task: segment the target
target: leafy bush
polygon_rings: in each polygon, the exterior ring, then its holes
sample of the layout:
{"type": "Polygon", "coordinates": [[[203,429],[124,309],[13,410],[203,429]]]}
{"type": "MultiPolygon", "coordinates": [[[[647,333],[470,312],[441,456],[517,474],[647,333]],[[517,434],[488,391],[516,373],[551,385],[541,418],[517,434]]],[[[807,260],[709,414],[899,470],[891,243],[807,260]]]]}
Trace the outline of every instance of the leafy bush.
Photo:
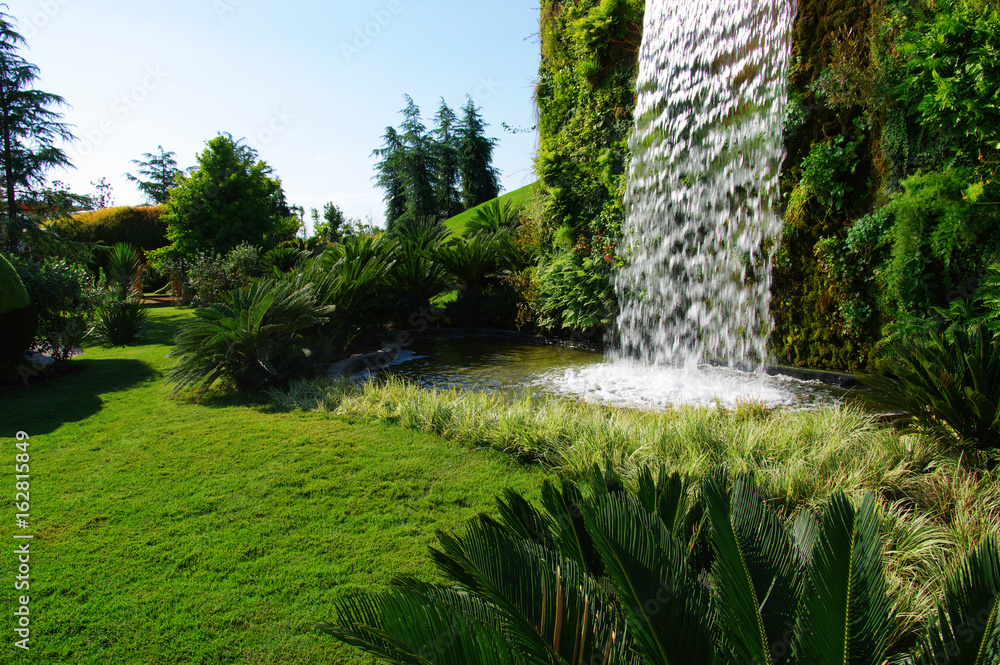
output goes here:
{"type": "Polygon", "coordinates": [[[399,323],[407,322],[416,313],[429,308],[431,300],[447,288],[448,281],[445,269],[438,259],[439,253],[449,234],[447,228],[437,220],[428,218],[418,220],[405,217],[397,220],[391,235],[397,242],[394,265],[387,277],[387,287],[393,303],[392,321],[399,323]]]}
{"type": "Polygon", "coordinates": [[[118,243],[109,251],[107,274],[109,281],[116,291],[117,298],[122,301],[142,297],[142,275],[145,265],[140,252],[136,247],[128,243],[118,243]]]}
{"type": "Polygon", "coordinates": [[[57,258],[37,259],[13,258],[12,263],[20,276],[32,302],[38,310],[38,337],[34,350],[48,354],[58,362],[65,361],[80,344],[95,309],[106,297],[99,280],[95,280],[85,267],[57,258]]]}
{"type": "Polygon", "coordinates": [[[135,247],[126,243],[117,243],[109,253],[108,273],[110,293],[103,302],[94,309],[95,324],[87,334],[99,342],[109,346],[125,346],[136,341],[144,329],[148,316],[148,310],[142,302],[142,273],[145,266],[140,251],[135,247]]]}
{"type": "Polygon", "coordinates": [[[198,306],[207,307],[226,298],[231,292],[248,284],[251,277],[259,273],[260,263],[258,250],[247,243],[242,243],[224,256],[200,252],[184,264],[187,284],[192,294],[193,302],[198,306]]]}
{"type": "Polygon", "coordinates": [[[281,246],[271,250],[264,255],[261,261],[262,266],[266,272],[277,274],[290,272],[295,268],[297,263],[303,258],[303,253],[295,247],[281,246]]]}
{"type": "Polygon", "coordinates": [[[854,141],[844,145],[844,136],[837,136],[828,143],[816,143],[802,162],[802,182],[806,190],[815,197],[824,207],[839,212],[845,208],[845,196],[854,189],[847,184],[850,175],[854,174],[857,164],[856,152],[858,145],[854,141]]]}
{"type": "Polygon", "coordinates": [[[538,290],[535,305],[541,315],[540,324],[545,327],[584,330],[606,325],[610,320],[615,310],[615,298],[607,265],[603,269],[589,257],[580,258],[570,251],[565,251],[550,258],[539,266],[537,273],[538,290]]]}
{"type": "Polygon", "coordinates": [[[172,394],[187,388],[195,388],[202,394],[219,380],[242,391],[252,391],[280,384],[307,371],[311,365],[311,350],[303,344],[299,332],[326,323],[335,307],[319,305],[316,289],[303,275],[294,273],[281,279],[262,278],[226,296],[224,300],[195,312],[197,319],[180,330],[175,337],[176,346],[167,356],[178,358],[178,362],[168,374],[167,382],[174,384],[172,394]]]}
{"type": "Polygon", "coordinates": [[[336,351],[342,351],[362,333],[385,320],[387,316],[386,288],[387,276],[394,268],[397,248],[396,242],[385,236],[362,235],[350,237],[303,268],[303,278],[315,285],[317,292],[317,304],[334,308],[328,322],[320,326],[316,334],[336,351]]]}
{"type": "Polygon", "coordinates": [[[502,204],[499,197],[485,203],[477,209],[473,217],[466,225],[465,230],[466,234],[472,234],[482,231],[493,233],[504,231],[514,231],[519,227],[524,210],[511,199],[504,200],[502,204]]]}
{"type": "Polygon", "coordinates": [[[167,245],[167,224],[163,218],[165,206],[151,206],[149,207],[116,207],[78,214],[53,221],[47,227],[64,237],[75,242],[100,243],[110,246],[120,243],[130,243],[145,251],[157,249],[167,245]]]}
{"type": "Polygon", "coordinates": [[[965,0],[938,0],[931,3],[930,20],[918,23],[905,32],[899,42],[899,51],[905,58],[899,71],[895,92],[918,122],[931,133],[930,140],[950,143],[953,156],[968,162],[987,147],[994,153],[1000,140],[1000,108],[997,103],[996,92],[1000,87],[1000,71],[996,66],[997,46],[1000,42],[1000,11],[995,4],[965,0]]]}
{"type": "Polygon", "coordinates": [[[992,452],[1000,447],[1000,340],[983,325],[968,330],[961,326],[953,327],[948,335],[938,332],[915,338],[904,339],[891,348],[884,362],[885,370],[898,378],[898,382],[886,377],[868,377],[863,380],[875,389],[875,396],[878,401],[907,413],[919,424],[957,445],[992,452]]]}
{"type": "MultiPolygon", "coordinates": [[[[764,494],[749,475],[739,476],[729,492],[718,478],[710,477],[697,488],[683,475],[641,471],[633,493],[611,469],[603,474],[594,466],[589,498],[573,483],[564,480],[560,488],[547,480],[542,489],[542,511],[511,490],[498,499],[498,518],[482,514],[459,535],[438,534],[439,548],[431,552],[445,584],[428,584],[408,577],[398,578],[387,593],[358,593],[337,604],[337,624],[318,624],[319,629],[392,663],[770,663],[775,665],[846,662],[877,665],[902,654],[891,638],[896,618],[886,584],[880,516],[873,494],[867,494],[856,509],[843,493],[835,494],[819,517],[804,511],[789,526],[767,505],[764,494]]],[[[932,663],[944,650],[959,663],[985,662],[977,657],[1000,650],[1000,640],[990,620],[977,620],[1000,604],[1000,552],[994,539],[982,543],[948,580],[944,597],[917,644],[916,663],[932,663]]]]}

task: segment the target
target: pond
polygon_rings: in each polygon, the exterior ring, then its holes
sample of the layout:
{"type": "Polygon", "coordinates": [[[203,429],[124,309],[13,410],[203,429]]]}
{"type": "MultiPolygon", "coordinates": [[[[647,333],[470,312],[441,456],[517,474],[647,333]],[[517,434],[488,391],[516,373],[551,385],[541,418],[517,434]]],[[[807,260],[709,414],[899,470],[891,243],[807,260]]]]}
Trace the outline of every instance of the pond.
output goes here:
{"type": "Polygon", "coordinates": [[[771,376],[708,366],[686,369],[651,366],[608,360],[601,352],[509,338],[476,336],[472,337],[423,337],[402,351],[394,363],[380,371],[380,375],[394,375],[428,388],[487,390],[515,394],[527,390],[619,406],[656,409],[683,403],[733,405],[740,401],[759,401],[769,405],[805,408],[859,399],[859,392],[814,381],[805,381],[785,376],[771,376]]]}

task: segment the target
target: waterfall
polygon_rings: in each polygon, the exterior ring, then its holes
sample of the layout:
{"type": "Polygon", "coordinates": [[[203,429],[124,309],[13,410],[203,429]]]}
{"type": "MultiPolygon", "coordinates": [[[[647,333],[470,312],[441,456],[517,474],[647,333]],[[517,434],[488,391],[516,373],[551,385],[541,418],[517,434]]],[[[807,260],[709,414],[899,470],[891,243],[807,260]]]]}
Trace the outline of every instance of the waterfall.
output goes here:
{"type": "Polygon", "coordinates": [[[781,222],[773,209],[779,194],[778,180],[784,153],[782,134],[794,9],[790,0],[648,0],[640,55],[632,154],[626,198],[627,218],[622,244],[627,264],[615,281],[621,309],[617,323],[619,356],[652,364],[692,365],[707,357],[724,359],[730,365],[760,366],[766,359],[766,339],[772,328],[769,312],[771,262],[781,222]]]}

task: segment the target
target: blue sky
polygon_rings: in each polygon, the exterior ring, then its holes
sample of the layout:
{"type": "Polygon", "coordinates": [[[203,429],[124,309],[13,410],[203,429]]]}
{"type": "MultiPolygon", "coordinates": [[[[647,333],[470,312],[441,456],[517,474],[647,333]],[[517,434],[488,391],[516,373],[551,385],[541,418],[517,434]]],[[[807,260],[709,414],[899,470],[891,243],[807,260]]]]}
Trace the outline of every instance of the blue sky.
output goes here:
{"type": "Polygon", "coordinates": [[[40,89],[63,96],[73,106],[64,113],[79,140],[67,150],[77,169],[50,172],[50,179],[66,181],[76,193],[92,193],[90,182],[105,176],[112,185],[117,205],[140,203],[144,199],[122,175],[135,167],[128,162],[161,146],[176,153],[180,167],[192,166],[206,141],[222,130],[246,139],[281,178],[290,203],[310,209],[332,200],[350,217],[383,219],[382,192],[374,187],[372,150],[379,146],[386,125],[398,126],[405,92],[415,98],[429,128],[442,96],[457,113],[471,94],[489,125],[487,135],[500,139],[494,157],[506,192],[533,181],[532,161],[537,141],[535,133],[511,134],[500,126],[531,127],[536,123],[532,97],[539,57],[537,4],[470,0],[355,0],[348,2],[309,2],[302,0],[177,0],[156,3],[121,0],[8,0],[7,5],[29,47],[22,55],[41,69],[40,89]]]}

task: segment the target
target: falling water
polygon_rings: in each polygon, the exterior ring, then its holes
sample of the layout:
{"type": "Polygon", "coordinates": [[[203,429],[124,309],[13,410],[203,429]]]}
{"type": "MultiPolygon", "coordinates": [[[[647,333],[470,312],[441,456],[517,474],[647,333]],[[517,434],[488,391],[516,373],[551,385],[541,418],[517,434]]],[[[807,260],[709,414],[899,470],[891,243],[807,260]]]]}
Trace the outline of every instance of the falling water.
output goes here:
{"type": "Polygon", "coordinates": [[[789,62],[793,8],[789,0],[650,0],[647,5],[638,76],[638,93],[627,201],[628,216],[623,242],[628,264],[615,284],[622,307],[618,322],[620,356],[651,364],[693,365],[706,356],[725,360],[729,364],[758,366],[764,362],[766,339],[772,327],[768,310],[771,260],[781,221],[773,211],[783,157],[782,130],[789,62]]]}

